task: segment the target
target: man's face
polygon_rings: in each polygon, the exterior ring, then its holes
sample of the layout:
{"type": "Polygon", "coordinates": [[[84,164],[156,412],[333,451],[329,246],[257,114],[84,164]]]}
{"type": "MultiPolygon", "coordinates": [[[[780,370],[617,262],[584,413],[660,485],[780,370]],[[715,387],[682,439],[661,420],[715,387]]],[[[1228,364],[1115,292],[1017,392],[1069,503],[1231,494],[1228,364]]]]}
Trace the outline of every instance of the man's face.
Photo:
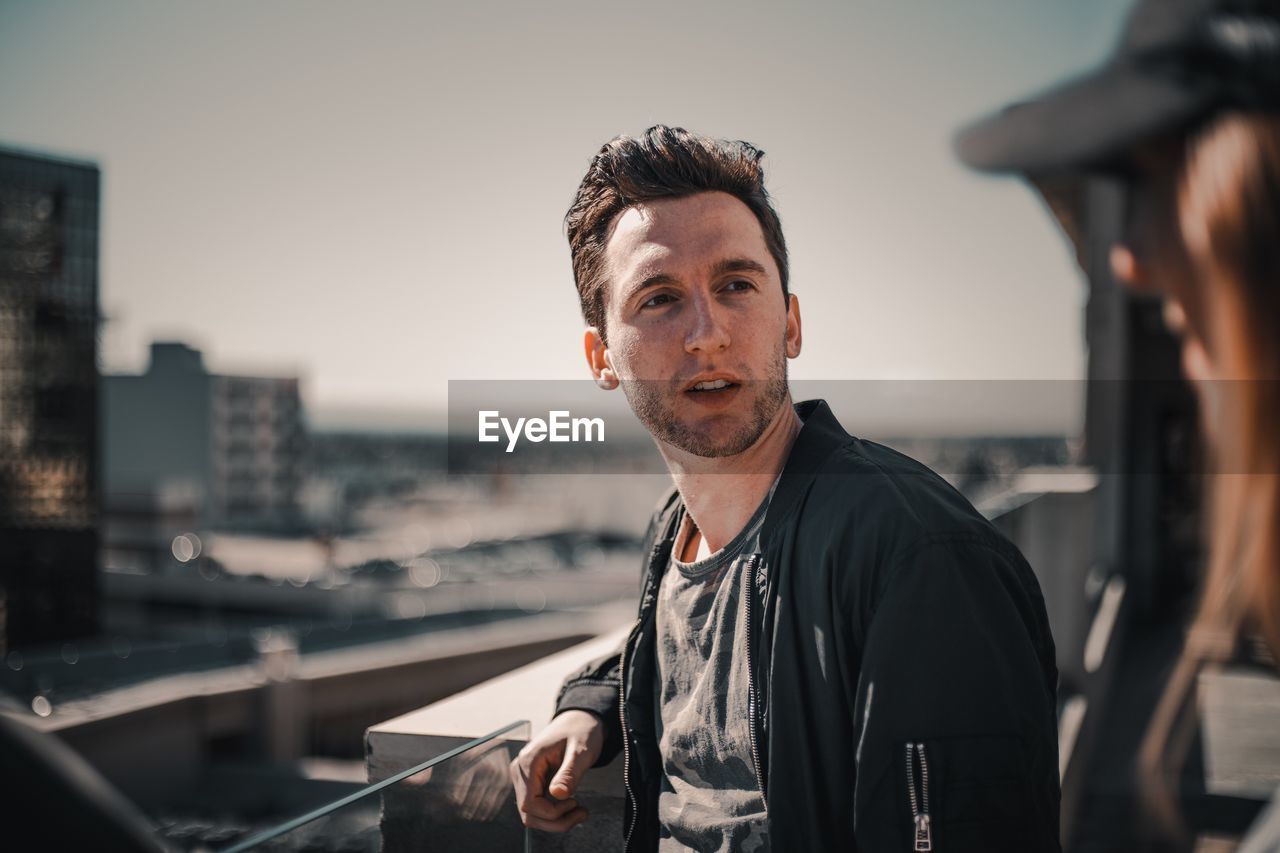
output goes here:
{"type": "Polygon", "coordinates": [[[746,205],[727,193],[707,192],[683,198],[653,201],[626,209],[616,218],[605,250],[607,350],[593,329],[586,336],[587,357],[597,375],[608,364],[622,385],[632,409],[655,438],[700,458],[732,456],[752,446],[789,398],[786,380],[786,359],[800,354],[799,306],[794,296],[784,302],[778,268],[767,248],[759,223],[746,205]]]}

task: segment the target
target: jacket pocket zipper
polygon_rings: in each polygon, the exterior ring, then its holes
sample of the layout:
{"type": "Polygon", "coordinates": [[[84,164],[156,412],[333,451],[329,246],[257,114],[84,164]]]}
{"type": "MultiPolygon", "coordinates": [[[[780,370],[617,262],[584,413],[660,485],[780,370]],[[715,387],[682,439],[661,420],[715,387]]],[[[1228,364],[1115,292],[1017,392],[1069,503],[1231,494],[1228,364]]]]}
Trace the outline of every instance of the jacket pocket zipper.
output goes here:
{"type": "Polygon", "coordinates": [[[909,799],[912,816],[912,832],[914,839],[913,851],[924,853],[932,850],[932,835],[931,820],[929,812],[928,767],[925,745],[921,743],[906,743],[905,748],[905,756],[909,799]],[[920,776],[919,792],[917,792],[915,765],[917,755],[919,760],[920,776]]]}

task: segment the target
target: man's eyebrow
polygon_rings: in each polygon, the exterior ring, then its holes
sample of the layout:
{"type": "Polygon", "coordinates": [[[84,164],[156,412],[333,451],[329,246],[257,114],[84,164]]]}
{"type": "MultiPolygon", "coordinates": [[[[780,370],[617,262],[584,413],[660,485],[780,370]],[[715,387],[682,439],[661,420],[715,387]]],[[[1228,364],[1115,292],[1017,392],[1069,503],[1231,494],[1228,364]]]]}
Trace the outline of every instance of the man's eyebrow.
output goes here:
{"type": "Polygon", "coordinates": [[[731,258],[718,261],[712,269],[712,276],[716,277],[735,272],[752,272],[762,275],[768,274],[766,268],[758,262],[749,258],[731,258]]]}
{"type": "MultiPolygon", "coordinates": [[[[710,274],[714,278],[737,272],[751,272],[762,275],[768,275],[765,267],[757,261],[749,258],[730,258],[720,260],[713,265],[710,274]]],[[[657,272],[646,277],[628,291],[625,296],[623,301],[628,302],[646,288],[658,285],[677,283],[678,279],[673,275],[663,272],[657,272]]]]}
{"type": "Polygon", "coordinates": [[[679,280],[674,276],[663,272],[658,272],[645,277],[643,280],[628,290],[623,301],[628,302],[638,294],[647,288],[658,285],[675,283],[679,280]]]}

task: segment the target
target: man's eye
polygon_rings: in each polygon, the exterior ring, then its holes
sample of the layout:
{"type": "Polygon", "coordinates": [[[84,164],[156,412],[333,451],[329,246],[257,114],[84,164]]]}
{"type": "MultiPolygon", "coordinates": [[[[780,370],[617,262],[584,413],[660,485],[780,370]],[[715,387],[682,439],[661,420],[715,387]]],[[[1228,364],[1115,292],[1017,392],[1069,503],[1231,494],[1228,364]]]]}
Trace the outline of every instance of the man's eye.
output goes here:
{"type": "Polygon", "coordinates": [[[734,280],[728,283],[725,288],[727,290],[733,290],[737,291],[748,290],[754,287],[753,283],[744,279],[734,280]]]}
{"type": "Polygon", "coordinates": [[[641,307],[655,307],[666,303],[672,301],[672,297],[668,294],[663,293],[655,295],[643,303],[641,307]]]}

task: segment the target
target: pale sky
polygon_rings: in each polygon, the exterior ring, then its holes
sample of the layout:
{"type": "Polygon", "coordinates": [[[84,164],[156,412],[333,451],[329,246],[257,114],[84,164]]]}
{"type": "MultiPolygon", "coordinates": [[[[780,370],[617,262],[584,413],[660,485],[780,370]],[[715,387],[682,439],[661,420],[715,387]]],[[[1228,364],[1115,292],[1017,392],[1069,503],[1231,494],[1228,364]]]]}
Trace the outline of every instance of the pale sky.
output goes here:
{"type": "Polygon", "coordinates": [[[950,152],[950,135],[965,121],[1101,60],[1115,42],[1128,0],[837,0],[833,2],[578,3],[274,2],[0,2],[0,144],[96,161],[103,171],[102,366],[107,372],[141,370],[152,338],[182,339],[202,348],[212,369],[299,373],[312,411],[442,408],[450,379],[585,378],[579,311],[561,219],[592,154],[609,138],[660,122],[753,142],[766,151],[767,183],[784,222],[805,329],[804,353],[790,365],[794,378],[1077,379],[1083,375],[1083,286],[1063,241],[1032,194],[1015,181],[975,177],[950,152]]]}

